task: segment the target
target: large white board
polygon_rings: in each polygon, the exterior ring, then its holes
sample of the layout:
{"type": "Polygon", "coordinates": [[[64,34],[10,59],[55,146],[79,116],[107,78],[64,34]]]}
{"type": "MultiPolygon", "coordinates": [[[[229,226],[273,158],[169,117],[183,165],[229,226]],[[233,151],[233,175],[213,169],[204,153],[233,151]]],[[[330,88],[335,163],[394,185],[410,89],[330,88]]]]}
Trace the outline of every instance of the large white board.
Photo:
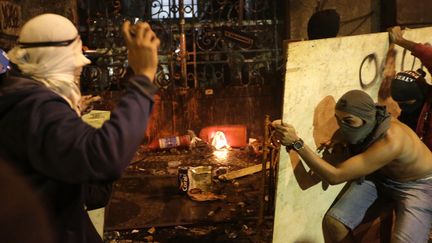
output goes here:
{"type": "MultiPolygon", "coordinates": [[[[329,122],[333,114],[326,112],[317,112],[316,107],[320,104],[327,107],[334,102],[329,96],[333,96],[335,101],[345,92],[352,89],[362,89],[359,79],[360,73],[365,84],[376,78],[369,88],[365,89],[376,101],[383,74],[383,69],[389,47],[388,34],[384,33],[373,34],[290,43],[288,44],[283,111],[283,121],[295,126],[299,136],[312,148],[316,148],[314,137],[314,121],[329,122]]],[[[292,243],[296,242],[313,243],[324,242],[322,231],[322,218],[344,185],[328,186],[322,183],[312,183],[307,173],[310,169],[302,162],[293,168],[298,162],[295,156],[290,158],[286,152],[282,149],[278,174],[273,242],[280,243],[292,243]],[[305,168],[300,170],[302,163],[305,168]]],[[[418,42],[432,42],[432,28],[422,28],[406,31],[404,37],[418,42]]],[[[402,59],[406,69],[411,69],[414,59],[409,52],[404,53],[402,48],[396,47],[397,52],[395,62],[396,71],[400,71],[402,59]]],[[[416,59],[413,69],[420,67],[420,62],[416,59]]],[[[315,124],[315,129],[320,125],[315,124]]]]}

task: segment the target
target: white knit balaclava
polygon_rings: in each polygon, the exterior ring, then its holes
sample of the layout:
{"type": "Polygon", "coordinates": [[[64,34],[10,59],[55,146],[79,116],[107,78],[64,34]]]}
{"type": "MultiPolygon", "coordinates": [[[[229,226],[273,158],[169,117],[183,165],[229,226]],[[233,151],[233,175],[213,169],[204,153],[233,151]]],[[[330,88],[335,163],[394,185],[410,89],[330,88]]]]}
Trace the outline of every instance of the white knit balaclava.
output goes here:
{"type": "Polygon", "coordinates": [[[81,68],[91,62],[82,54],[82,43],[77,30],[73,23],[68,19],[62,16],[54,14],[42,14],[31,19],[25,23],[21,30],[18,41],[18,45],[9,51],[8,55],[12,63],[16,64],[23,74],[29,76],[38,81],[65,99],[72,108],[80,115],[79,103],[81,96],[79,85],[79,77],[81,68]]]}

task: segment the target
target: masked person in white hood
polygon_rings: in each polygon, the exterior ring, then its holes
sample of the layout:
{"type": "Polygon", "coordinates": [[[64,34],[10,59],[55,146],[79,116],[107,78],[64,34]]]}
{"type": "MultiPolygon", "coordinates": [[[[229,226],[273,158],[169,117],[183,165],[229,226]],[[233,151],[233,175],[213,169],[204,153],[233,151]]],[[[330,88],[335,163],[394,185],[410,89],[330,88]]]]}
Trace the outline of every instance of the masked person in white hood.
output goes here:
{"type": "Polygon", "coordinates": [[[139,23],[132,27],[129,22],[125,22],[122,28],[128,52],[129,64],[135,74],[129,80],[129,87],[117,106],[111,113],[111,118],[99,129],[93,128],[81,120],[79,79],[82,67],[90,62],[82,53],[82,44],[76,28],[67,18],[53,14],[43,14],[30,19],[21,29],[17,46],[10,50],[8,54],[13,67],[9,76],[0,83],[0,150],[0,156],[16,168],[38,194],[47,210],[58,241],[64,243],[75,242],[102,242],[85,211],[87,185],[103,184],[118,179],[132,158],[143,137],[153,103],[153,96],[157,90],[153,82],[158,62],[157,51],[160,41],[147,23],[139,23]]]}
{"type": "Polygon", "coordinates": [[[332,184],[336,184],[353,181],[339,200],[333,205],[324,218],[324,229],[331,242],[354,242],[352,232],[370,212],[371,206],[385,206],[389,204],[396,204],[396,218],[394,230],[392,236],[392,243],[427,242],[432,221],[432,154],[427,147],[409,127],[395,119],[391,118],[385,107],[376,105],[368,94],[359,90],[353,90],[344,94],[337,102],[335,114],[342,133],[353,156],[337,165],[333,165],[322,159],[300,139],[293,126],[275,121],[276,136],[287,148],[295,150],[309,167],[324,180],[332,184]]]}

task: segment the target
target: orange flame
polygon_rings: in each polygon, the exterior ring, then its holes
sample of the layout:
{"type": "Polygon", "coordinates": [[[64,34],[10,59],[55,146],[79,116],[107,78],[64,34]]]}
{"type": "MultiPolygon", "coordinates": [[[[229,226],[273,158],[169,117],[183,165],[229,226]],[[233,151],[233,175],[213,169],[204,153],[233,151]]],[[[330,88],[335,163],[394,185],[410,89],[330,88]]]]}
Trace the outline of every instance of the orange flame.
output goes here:
{"type": "Polygon", "coordinates": [[[217,150],[226,149],[230,149],[230,147],[224,133],[220,131],[217,131],[214,135],[212,139],[212,146],[214,146],[217,150]]]}

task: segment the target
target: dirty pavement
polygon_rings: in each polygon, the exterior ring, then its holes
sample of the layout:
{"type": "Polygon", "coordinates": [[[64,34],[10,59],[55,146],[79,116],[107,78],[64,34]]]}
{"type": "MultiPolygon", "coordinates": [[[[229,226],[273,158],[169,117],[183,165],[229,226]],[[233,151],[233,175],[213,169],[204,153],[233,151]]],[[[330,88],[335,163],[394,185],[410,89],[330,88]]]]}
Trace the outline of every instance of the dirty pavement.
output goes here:
{"type": "Polygon", "coordinates": [[[260,205],[261,173],[255,173],[229,180],[220,180],[228,173],[255,167],[261,163],[261,156],[256,155],[256,149],[231,149],[216,150],[206,143],[192,149],[179,149],[173,148],[168,150],[146,151],[146,147],[140,147],[123,177],[115,183],[112,198],[106,209],[105,231],[104,235],[105,241],[110,243],[121,242],[271,242],[273,225],[273,208],[267,205],[263,224],[257,225],[260,205]],[[199,189],[190,190],[188,194],[179,190],[178,174],[179,168],[190,168],[199,166],[211,166],[211,183],[208,192],[204,192],[199,189]]]}

